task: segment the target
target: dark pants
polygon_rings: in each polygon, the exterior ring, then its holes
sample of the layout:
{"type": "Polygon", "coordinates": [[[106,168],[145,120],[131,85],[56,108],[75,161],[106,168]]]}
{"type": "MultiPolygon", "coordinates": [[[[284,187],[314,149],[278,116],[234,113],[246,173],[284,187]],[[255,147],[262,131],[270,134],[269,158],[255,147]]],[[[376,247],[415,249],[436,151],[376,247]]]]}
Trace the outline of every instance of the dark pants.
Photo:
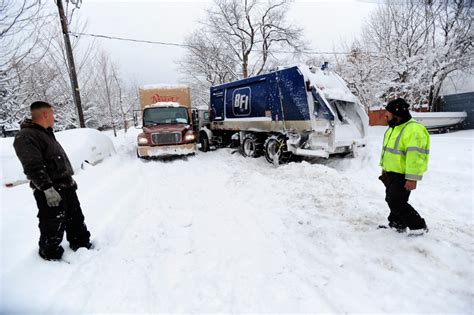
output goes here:
{"type": "Polygon", "coordinates": [[[386,186],[386,197],[385,199],[390,209],[390,214],[388,217],[388,221],[390,222],[390,226],[397,228],[403,229],[407,227],[412,230],[426,228],[426,224],[425,221],[418,213],[408,202],[410,194],[410,191],[406,190],[404,186],[406,182],[404,174],[389,172],[385,173],[387,177],[384,183],[386,186]]]}
{"type": "Polygon", "coordinates": [[[76,192],[76,187],[70,188],[59,188],[55,189],[60,193],[62,199],[58,207],[50,207],[48,206],[44,192],[39,190],[34,190],[34,196],[36,200],[39,211],[38,213],[40,234],[39,245],[40,254],[43,258],[52,259],[60,259],[64,251],[60,244],[62,242],[64,231],[66,231],[67,239],[71,246],[81,247],[89,244],[90,238],[90,234],[84,222],[84,218],[76,192]]]}

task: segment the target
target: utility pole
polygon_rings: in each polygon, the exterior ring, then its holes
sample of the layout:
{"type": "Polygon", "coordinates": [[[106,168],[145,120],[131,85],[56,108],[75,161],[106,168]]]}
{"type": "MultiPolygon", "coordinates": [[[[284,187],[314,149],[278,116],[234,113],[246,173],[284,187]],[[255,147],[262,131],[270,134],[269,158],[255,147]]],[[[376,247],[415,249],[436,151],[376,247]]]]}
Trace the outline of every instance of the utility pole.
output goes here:
{"type": "Polygon", "coordinates": [[[70,41],[68,29],[67,25],[67,21],[63,5],[62,0],[57,0],[57,3],[61,24],[65,45],[68,67],[71,84],[72,89],[73,97],[77,110],[79,118],[80,127],[85,129],[85,124],[80,95],[79,88],[73,55],[72,50],[72,46],[70,41]]]}

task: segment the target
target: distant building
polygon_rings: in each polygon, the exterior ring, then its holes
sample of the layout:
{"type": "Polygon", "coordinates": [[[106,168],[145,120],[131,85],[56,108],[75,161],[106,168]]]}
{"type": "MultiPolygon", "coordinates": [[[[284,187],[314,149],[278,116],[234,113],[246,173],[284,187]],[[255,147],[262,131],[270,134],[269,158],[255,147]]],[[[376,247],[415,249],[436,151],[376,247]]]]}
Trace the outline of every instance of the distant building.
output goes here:
{"type": "Polygon", "coordinates": [[[457,72],[447,78],[444,82],[440,92],[442,98],[441,109],[442,111],[455,112],[465,111],[468,115],[464,123],[464,129],[474,129],[474,70],[469,73],[457,72]]]}
{"type": "MultiPolygon", "coordinates": [[[[470,73],[456,72],[449,76],[444,82],[440,92],[441,100],[441,111],[446,112],[460,112],[465,111],[468,115],[463,124],[464,129],[474,129],[474,70],[470,73]]],[[[371,126],[382,125],[382,126],[387,125],[385,117],[385,110],[383,104],[379,104],[370,106],[368,114],[369,116],[369,123],[371,126]]],[[[427,106],[413,110],[423,112],[428,110],[427,106]]]]}

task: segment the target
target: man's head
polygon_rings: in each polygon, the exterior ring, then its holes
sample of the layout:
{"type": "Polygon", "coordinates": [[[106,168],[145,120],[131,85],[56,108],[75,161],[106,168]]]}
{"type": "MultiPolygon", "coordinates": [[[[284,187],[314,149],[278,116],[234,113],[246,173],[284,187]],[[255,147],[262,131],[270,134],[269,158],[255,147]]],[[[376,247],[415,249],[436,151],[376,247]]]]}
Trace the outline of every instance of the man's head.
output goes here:
{"type": "Polygon", "coordinates": [[[52,106],[48,103],[40,101],[37,101],[32,103],[30,107],[32,119],[33,122],[45,128],[53,127],[54,125],[54,112],[52,106]]]}
{"type": "Polygon", "coordinates": [[[409,110],[410,105],[403,99],[402,98],[398,98],[389,102],[388,103],[385,108],[387,112],[386,113],[386,118],[389,125],[390,126],[394,126],[399,122],[406,119],[411,117],[409,110]]]}

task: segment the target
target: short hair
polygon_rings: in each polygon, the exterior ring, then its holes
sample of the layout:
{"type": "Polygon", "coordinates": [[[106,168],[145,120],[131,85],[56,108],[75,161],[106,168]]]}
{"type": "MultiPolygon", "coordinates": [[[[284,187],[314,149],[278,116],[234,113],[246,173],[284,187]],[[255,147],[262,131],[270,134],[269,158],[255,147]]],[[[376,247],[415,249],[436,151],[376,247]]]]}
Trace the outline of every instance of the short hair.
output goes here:
{"type": "Polygon", "coordinates": [[[30,109],[31,111],[43,108],[52,108],[52,104],[51,106],[49,103],[41,101],[36,101],[31,104],[30,109]]]}

